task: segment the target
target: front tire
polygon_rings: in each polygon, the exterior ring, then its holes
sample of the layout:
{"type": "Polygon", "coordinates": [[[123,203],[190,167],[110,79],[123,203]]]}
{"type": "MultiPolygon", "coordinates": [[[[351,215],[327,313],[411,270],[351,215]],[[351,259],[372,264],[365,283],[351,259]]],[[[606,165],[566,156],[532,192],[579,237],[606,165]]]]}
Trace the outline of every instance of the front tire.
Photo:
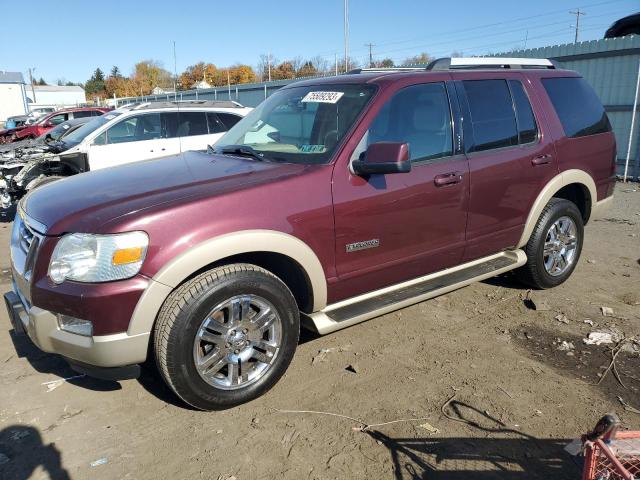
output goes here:
{"type": "Polygon", "coordinates": [[[584,225],[581,213],[574,203],[564,199],[552,198],[544,209],[524,250],[527,256],[527,263],[516,271],[517,278],[527,285],[539,289],[545,289],[554,287],[566,281],[574,271],[580,256],[583,244],[584,225]]]}
{"type": "Polygon", "coordinates": [[[175,290],[166,300],[160,312],[154,331],[154,346],[156,362],[163,378],[170,388],[186,403],[201,410],[219,410],[250,401],[267,392],[282,376],[292,360],[299,338],[299,311],[293,295],[282,281],[266,270],[250,264],[233,264],[216,268],[198,275],[175,290]]]}

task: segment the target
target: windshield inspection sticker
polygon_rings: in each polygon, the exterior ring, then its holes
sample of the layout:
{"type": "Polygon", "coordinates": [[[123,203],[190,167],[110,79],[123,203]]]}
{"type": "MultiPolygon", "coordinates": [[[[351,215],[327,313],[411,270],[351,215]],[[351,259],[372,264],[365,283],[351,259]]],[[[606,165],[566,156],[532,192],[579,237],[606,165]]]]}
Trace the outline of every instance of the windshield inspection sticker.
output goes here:
{"type": "Polygon", "coordinates": [[[337,103],[340,98],[344,95],[344,92],[317,91],[316,91],[307,93],[301,101],[302,102],[327,103],[333,104],[337,103]]]}

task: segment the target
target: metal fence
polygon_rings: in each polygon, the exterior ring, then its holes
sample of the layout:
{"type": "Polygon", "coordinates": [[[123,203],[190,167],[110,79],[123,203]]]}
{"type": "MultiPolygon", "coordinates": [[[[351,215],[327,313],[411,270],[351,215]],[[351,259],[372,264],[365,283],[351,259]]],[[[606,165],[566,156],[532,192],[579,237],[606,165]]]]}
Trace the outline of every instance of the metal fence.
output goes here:
{"type": "MultiPolygon", "coordinates": [[[[625,161],[629,153],[629,176],[636,178],[640,177],[640,121],[636,120],[632,139],[631,126],[635,92],[640,72],[640,36],[631,35],[624,37],[559,45],[501,53],[493,56],[549,58],[558,62],[560,67],[577,71],[593,86],[605,106],[617,139],[618,149],[617,161],[619,174],[623,174],[625,161]]],[[[293,79],[251,84],[234,85],[209,89],[193,90],[167,94],[115,99],[117,106],[139,101],[171,100],[176,97],[180,100],[206,99],[211,100],[234,100],[246,106],[256,106],[271,94],[283,86],[301,79],[293,79]]],[[[640,110],[636,103],[636,113],[640,110]]]]}

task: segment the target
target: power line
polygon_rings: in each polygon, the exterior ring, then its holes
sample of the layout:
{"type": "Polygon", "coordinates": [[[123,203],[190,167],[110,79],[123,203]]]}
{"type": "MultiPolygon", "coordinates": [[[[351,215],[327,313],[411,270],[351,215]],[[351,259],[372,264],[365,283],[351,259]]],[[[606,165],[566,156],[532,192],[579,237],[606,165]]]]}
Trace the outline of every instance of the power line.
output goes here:
{"type": "Polygon", "coordinates": [[[372,50],[372,49],[375,45],[371,43],[367,43],[369,44],[365,44],[365,46],[368,46],[369,50],[369,67],[374,67],[373,61],[372,50]]]}

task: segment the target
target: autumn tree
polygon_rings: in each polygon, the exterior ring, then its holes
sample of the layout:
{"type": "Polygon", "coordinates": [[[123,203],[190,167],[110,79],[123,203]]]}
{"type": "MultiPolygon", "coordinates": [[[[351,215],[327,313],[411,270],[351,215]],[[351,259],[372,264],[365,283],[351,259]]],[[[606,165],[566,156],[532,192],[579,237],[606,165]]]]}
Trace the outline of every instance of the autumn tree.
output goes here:
{"type": "Polygon", "coordinates": [[[407,57],[402,63],[403,67],[404,66],[419,64],[426,64],[430,63],[433,59],[427,52],[423,52],[419,54],[411,57],[407,57]]]}
{"type": "Polygon", "coordinates": [[[295,78],[295,70],[293,64],[289,61],[284,61],[275,67],[275,69],[272,69],[272,79],[278,79],[276,80],[287,79],[291,79],[295,78]]]}
{"type": "Polygon", "coordinates": [[[188,89],[192,88],[194,84],[203,80],[212,85],[214,85],[220,81],[220,72],[214,64],[202,62],[198,62],[197,64],[189,66],[179,77],[179,83],[182,89],[188,89]]]}
{"type": "Polygon", "coordinates": [[[311,61],[305,61],[303,65],[298,68],[296,72],[297,77],[305,77],[316,76],[320,73],[318,71],[311,61]]]}
{"type": "Polygon", "coordinates": [[[170,73],[162,67],[162,63],[155,60],[146,60],[135,64],[132,79],[142,95],[148,95],[156,87],[161,87],[166,88],[172,86],[172,77],[170,73]]]}
{"type": "Polygon", "coordinates": [[[232,84],[237,84],[252,83],[256,81],[256,75],[252,67],[248,65],[242,64],[237,64],[229,67],[229,79],[232,84]]]}

